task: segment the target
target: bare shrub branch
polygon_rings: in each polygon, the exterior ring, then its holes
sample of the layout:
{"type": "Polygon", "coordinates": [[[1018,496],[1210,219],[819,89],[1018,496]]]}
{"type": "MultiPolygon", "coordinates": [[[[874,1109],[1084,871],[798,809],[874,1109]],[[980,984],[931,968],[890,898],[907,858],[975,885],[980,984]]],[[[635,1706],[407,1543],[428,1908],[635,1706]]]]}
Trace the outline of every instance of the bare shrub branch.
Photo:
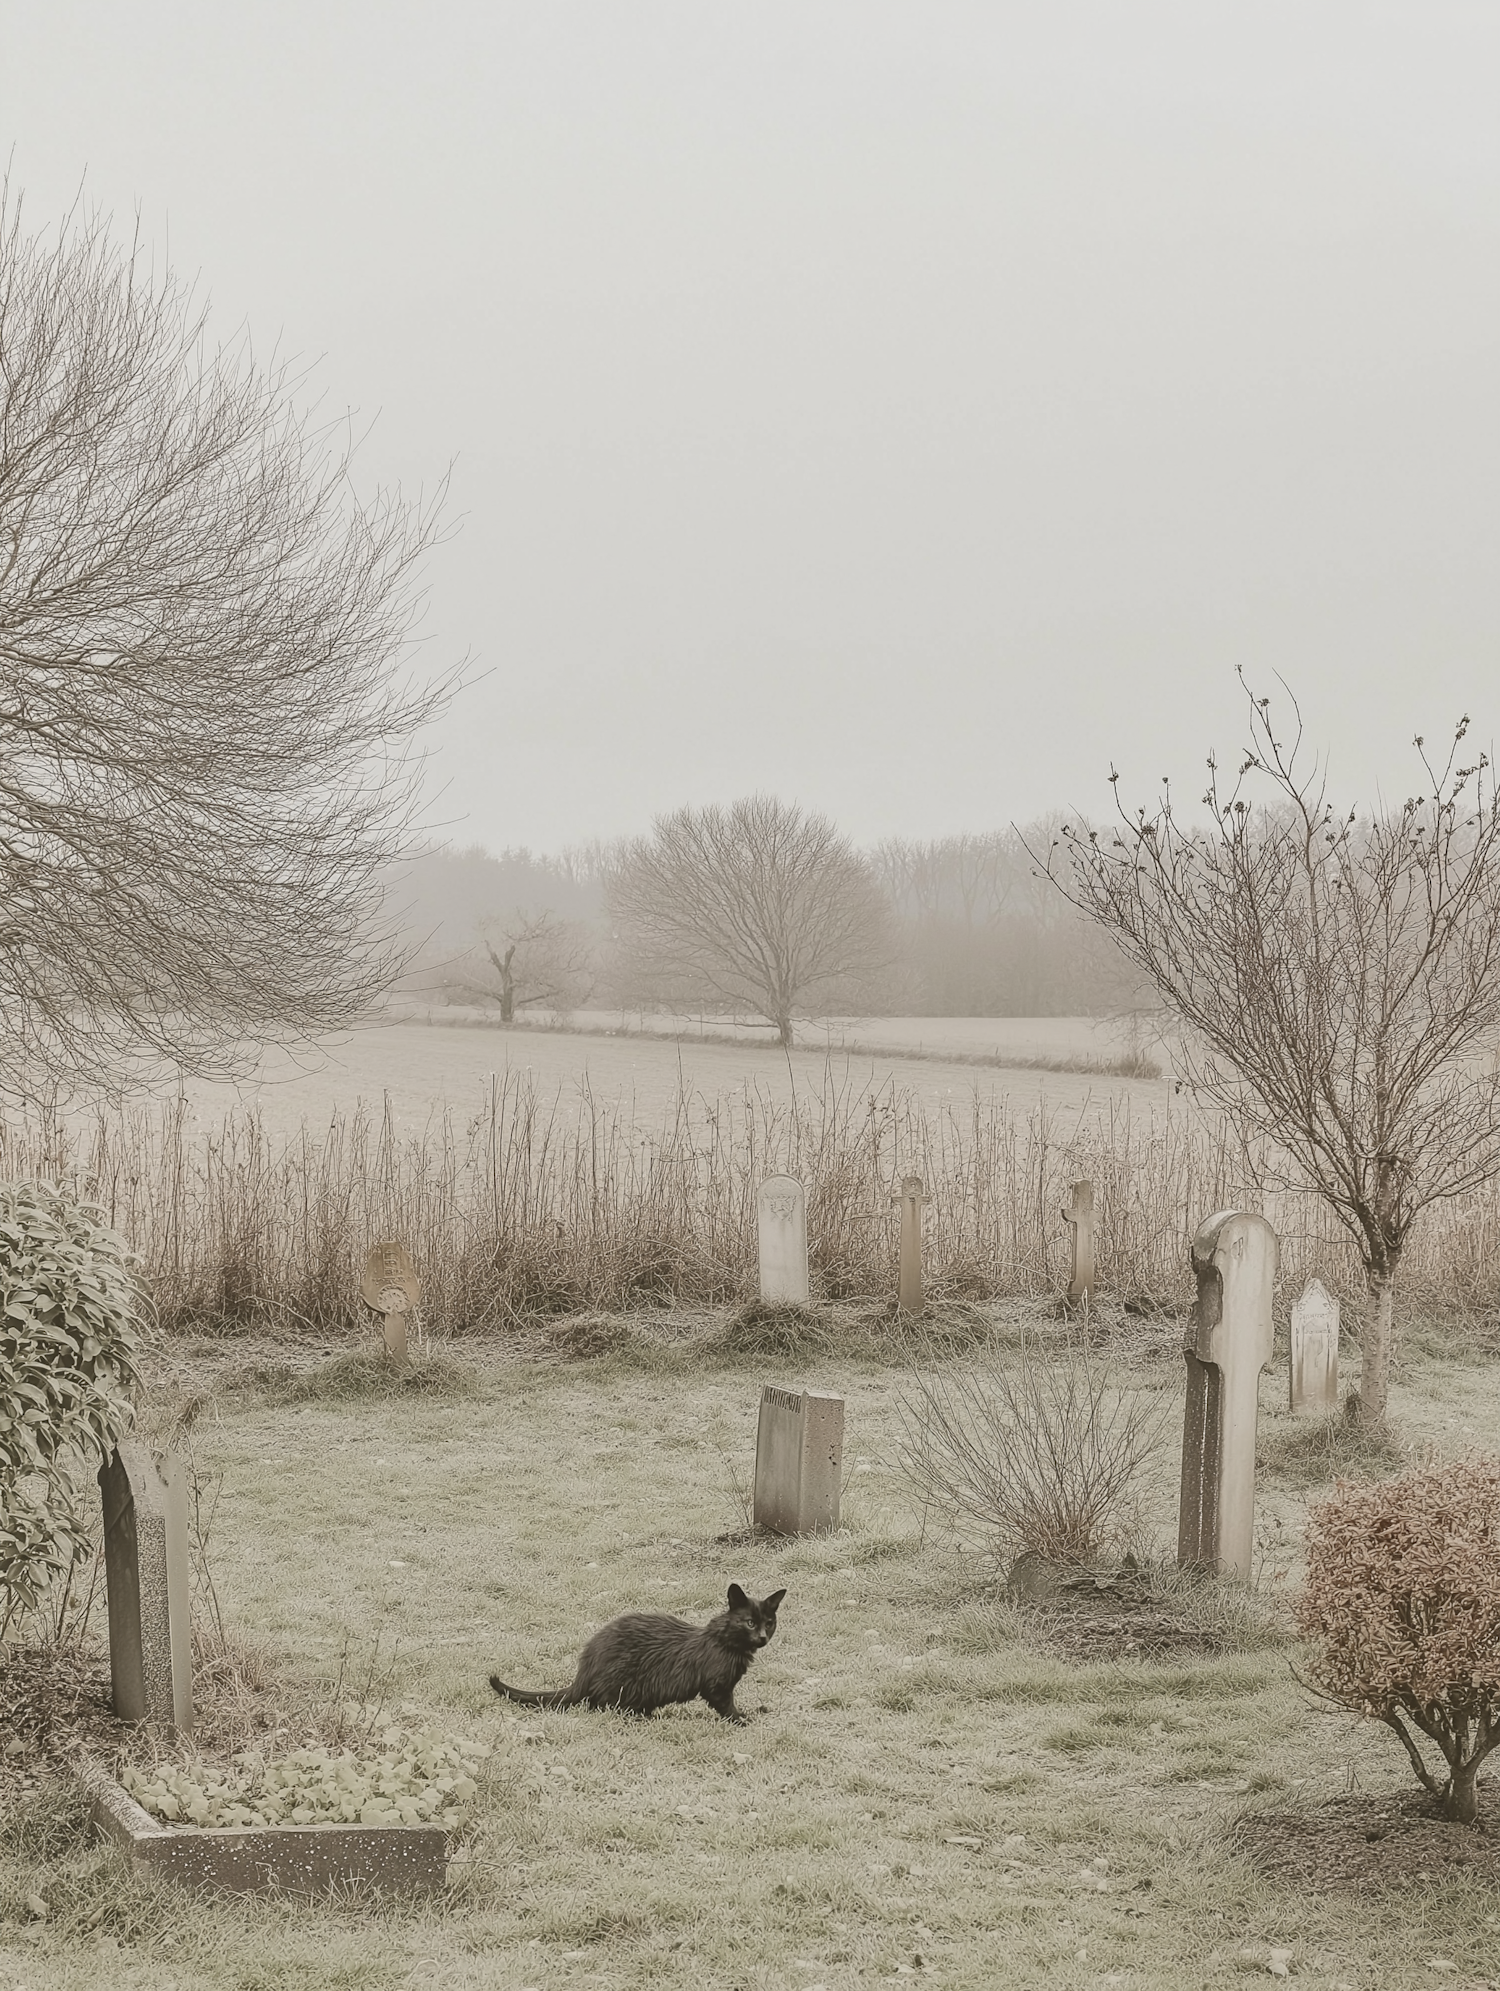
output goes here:
{"type": "Polygon", "coordinates": [[[956,1370],[913,1375],[911,1391],[901,1402],[903,1436],[897,1463],[922,1500],[955,1521],[974,1524],[1005,1561],[1026,1550],[1060,1562],[1094,1560],[1111,1540],[1137,1477],[1161,1445],[1165,1405],[1119,1389],[1078,1340],[1053,1357],[1026,1343],[1011,1366],[993,1350],[956,1370]]]}

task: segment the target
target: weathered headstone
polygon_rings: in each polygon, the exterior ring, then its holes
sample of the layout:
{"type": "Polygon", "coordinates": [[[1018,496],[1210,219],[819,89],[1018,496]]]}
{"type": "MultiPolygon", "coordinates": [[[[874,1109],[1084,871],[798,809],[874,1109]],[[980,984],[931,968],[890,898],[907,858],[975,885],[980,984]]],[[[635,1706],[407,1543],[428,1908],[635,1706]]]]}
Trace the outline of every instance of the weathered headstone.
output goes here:
{"type": "Polygon", "coordinates": [[[1072,1247],[1070,1276],[1067,1294],[1068,1303],[1092,1305],[1095,1279],[1094,1224],[1094,1195],[1092,1182],[1080,1181],[1071,1186],[1070,1202],[1063,1215],[1071,1230],[1072,1247]]]}
{"type": "Polygon", "coordinates": [[[903,1178],[900,1195],[893,1199],[901,1205],[898,1304],[903,1312],[918,1316],[924,1309],[922,1255],[922,1209],[931,1200],[925,1195],[922,1177],[911,1175],[903,1178]]]}
{"type": "Polygon", "coordinates": [[[1230,1211],[1210,1216],[1193,1240],[1190,1254],[1199,1292],[1184,1346],[1188,1375],[1179,1518],[1179,1564],[1204,1567],[1224,1576],[1246,1580],[1251,1573],[1259,1378],[1273,1351],[1272,1298],[1277,1262],[1277,1239],[1270,1225],[1259,1215],[1230,1211]]]}
{"type": "Polygon", "coordinates": [[[398,1365],[404,1365],[408,1356],[407,1316],[416,1308],[420,1295],[420,1285],[412,1262],[404,1247],[397,1241],[382,1241],[372,1246],[367,1256],[361,1283],[361,1293],[367,1305],[382,1317],[383,1341],[387,1358],[398,1365]]]}
{"type": "Polygon", "coordinates": [[[760,1298],[768,1304],[807,1305],[809,1296],[805,1190],[799,1179],[781,1174],[762,1181],[757,1196],[760,1298]]]}
{"type": "Polygon", "coordinates": [[[837,1395],[814,1391],[795,1392],[769,1385],[763,1387],[758,1421],[753,1516],[755,1526],[784,1536],[832,1531],[839,1527],[845,1399],[837,1395]]]}
{"type": "Polygon", "coordinates": [[[1290,1408],[1293,1413],[1335,1414],[1338,1409],[1338,1353],[1340,1314],[1338,1301],[1316,1277],[1311,1277],[1292,1309],[1290,1327],[1290,1408]]]}
{"type": "Polygon", "coordinates": [[[113,1708],[121,1720],[154,1722],[187,1734],[193,1725],[187,1474],[184,1462],[169,1453],[158,1461],[144,1444],[125,1439],[100,1469],[113,1708]]]}

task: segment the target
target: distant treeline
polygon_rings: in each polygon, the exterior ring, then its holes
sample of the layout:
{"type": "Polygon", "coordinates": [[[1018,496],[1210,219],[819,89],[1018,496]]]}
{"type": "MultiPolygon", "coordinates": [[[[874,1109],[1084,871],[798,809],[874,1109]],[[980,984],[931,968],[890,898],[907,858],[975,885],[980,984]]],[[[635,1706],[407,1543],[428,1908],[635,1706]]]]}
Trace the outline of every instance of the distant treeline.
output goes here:
{"type": "MultiPolygon", "coordinates": [[[[888,840],[866,855],[891,914],[888,960],[866,980],[861,1007],[870,1014],[1020,1016],[1112,1014],[1135,1006],[1141,997],[1132,972],[1094,927],[1072,908],[1040,870],[1057,827],[1047,821],[1028,828],[924,841],[888,840]]],[[[549,857],[518,848],[494,855],[479,847],[434,849],[411,863],[392,887],[387,913],[414,951],[402,992],[444,1002],[500,1006],[506,980],[512,1014],[642,1006],[640,990],[610,931],[605,885],[615,848],[597,843],[549,857]]]]}

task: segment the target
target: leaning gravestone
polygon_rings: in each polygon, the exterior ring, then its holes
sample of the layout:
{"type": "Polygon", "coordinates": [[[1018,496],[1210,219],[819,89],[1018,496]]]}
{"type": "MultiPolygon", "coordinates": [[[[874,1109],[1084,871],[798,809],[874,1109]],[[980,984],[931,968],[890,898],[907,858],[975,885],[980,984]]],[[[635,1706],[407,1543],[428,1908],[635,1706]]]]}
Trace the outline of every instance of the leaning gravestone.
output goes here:
{"type": "Polygon", "coordinates": [[[120,1720],[153,1722],[189,1734],[193,1724],[187,1482],[185,1463],[170,1453],[157,1461],[145,1445],[125,1439],[100,1469],[113,1709],[120,1720]]]}
{"type": "Polygon", "coordinates": [[[1255,1448],[1260,1374],[1271,1358],[1273,1343],[1272,1298],[1277,1262],[1277,1239],[1269,1223],[1259,1215],[1229,1211],[1210,1216],[1192,1242],[1191,1259],[1199,1291],[1184,1349],[1188,1372],[1179,1521],[1179,1562],[1245,1581],[1251,1573],[1255,1482],[1255,1448]]]}
{"type": "Polygon", "coordinates": [[[1310,1278],[1292,1309],[1290,1327],[1290,1411],[1331,1415],[1338,1410],[1338,1351],[1340,1316],[1338,1301],[1316,1277],[1310,1278]]]}
{"type": "Polygon", "coordinates": [[[1095,1280],[1094,1219],[1094,1195],[1092,1182],[1080,1181],[1071,1186],[1070,1202],[1063,1215],[1071,1230],[1072,1258],[1067,1297],[1070,1304],[1092,1304],[1095,1280]]]}
{"type": "Polygon", "coordinates": [[[761,1183],[757,1197],[760,1298],[768,1304],[807,1305],[809,1296],[805,1190],[799,1179],[784,1175],[770,1177],[761,1183]]]}
{"type": "Polygon", "coordinates": [[[404,1247],[397,1241],[383,1241],[372,1246],[366,1260],[361,1285],[361,1294],[367,1305],[382,1317],[383,1341],[387,1358],[399,1366],[404,1365],[408,1357],[407,1316],[416,1308],[420,1295],[420,1285],[412,1262],[404,1247]]]}
{"type": "Polygon", "coordinates": [[[922,1313],[925,1303],[922,1260],[922,1209],[931,1200],[925,1195],[922,1177],[912,1175],[903,1178],[900,1195],[893,1199],[901,1205],[898,1303],[901,1311],[914,1316],[922,1313]]]}
{"type": "Polygon", "coordinates": [[[795,1392],[769,1385],[763,1387],[758,1423],[753,1518],[756,1528],[783,1535],[799,1535],[836,1530],[840,1521],[844,1399],[834,1394],[812,1391],[795,1392]]]}

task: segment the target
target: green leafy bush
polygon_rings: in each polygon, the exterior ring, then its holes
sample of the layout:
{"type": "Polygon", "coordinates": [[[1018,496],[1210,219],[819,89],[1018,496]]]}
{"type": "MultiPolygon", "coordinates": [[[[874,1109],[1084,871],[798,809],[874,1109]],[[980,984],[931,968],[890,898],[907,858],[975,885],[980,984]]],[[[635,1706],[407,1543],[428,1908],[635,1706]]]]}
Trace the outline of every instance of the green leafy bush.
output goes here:
{"type": "Polygon", "coordinates": [[[0,1184],[0,1632],[20,1613],[34,1610],[91,1550],[80,1480],[106,1458],[129,1426],[143,1298],[125,1243],[104,1225],[97,1210],[44,1183],[0,1184]]]}
{"type": "Polygon", "coordinates": [[[125,1787],[147,1811],[160,1818],[190,1828],[340,1824],[375,1826],[457,1825],[476,1793],[476,1771],[490,1752],[487,1745],[446,1737],[428,1728],[409,1730],[390,1725],[372,1738],[372,1747],[361,1753],[310,1745],[269,1763],[254,1749],[236,1755],[228,1768],[158,1766],[149,1771],[129,1767],[121,1774],[125,1787]]]}

